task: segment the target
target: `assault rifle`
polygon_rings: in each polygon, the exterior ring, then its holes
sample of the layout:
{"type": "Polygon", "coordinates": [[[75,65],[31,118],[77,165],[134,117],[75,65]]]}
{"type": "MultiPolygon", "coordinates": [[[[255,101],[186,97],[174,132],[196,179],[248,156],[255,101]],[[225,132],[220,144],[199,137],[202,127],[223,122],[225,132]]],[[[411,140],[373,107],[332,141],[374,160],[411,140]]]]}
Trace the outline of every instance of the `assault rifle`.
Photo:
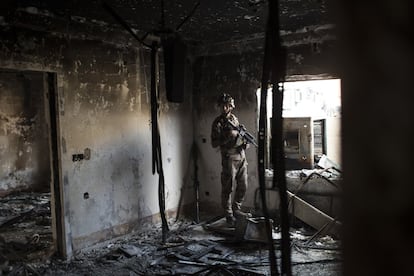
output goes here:
{"type": "Polygon", "coordinates": [[[257,147],[258,147],[258,145],[253,135],[249,133],[244,125],[239,124],[238,126],[234,124],[235,123],[229,120],[228,119],[229,124],[236,130],[239,132],[239,136],[245,141],[248,143],[252,144],[257,147]]]}

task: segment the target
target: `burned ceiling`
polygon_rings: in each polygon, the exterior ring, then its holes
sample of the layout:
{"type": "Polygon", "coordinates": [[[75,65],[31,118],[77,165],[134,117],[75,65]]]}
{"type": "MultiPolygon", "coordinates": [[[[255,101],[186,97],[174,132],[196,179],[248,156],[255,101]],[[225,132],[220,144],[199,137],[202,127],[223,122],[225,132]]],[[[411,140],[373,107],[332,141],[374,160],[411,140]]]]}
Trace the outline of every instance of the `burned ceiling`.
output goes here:
{"type": "MultiPolygon", "coordinates": [[[[104,1],[135,30],[138,36],[144,36],[147,32],[155,33],[163,28],[178,31],[185,40],[205,44],[225,41],[262,34],[264,31],[267,14],[267,0],[244,0],[234,1],[212,0],[176,0],[172,1],[152,0],[106,0],[104,1]],[[162,16],[162,5],[164,9],[164,16],[162,16]]],[[[14,17],[18,17],[19,13],[37,13],[43,15],[81,21],[86,19],[99,24],[119,27],[118,23],[104,8],[101,0],[86,1],[82,0],[61,1],[49,0],[8,0],[1,3],[2,8],[0,14],[8,22],[12,21],[14,17]]],[[[280,0],[280,18],[281,30],[288,33],[297,31],[308,27],[329,24],[330,19],[328,13],[327,0],[280,0]]]]}

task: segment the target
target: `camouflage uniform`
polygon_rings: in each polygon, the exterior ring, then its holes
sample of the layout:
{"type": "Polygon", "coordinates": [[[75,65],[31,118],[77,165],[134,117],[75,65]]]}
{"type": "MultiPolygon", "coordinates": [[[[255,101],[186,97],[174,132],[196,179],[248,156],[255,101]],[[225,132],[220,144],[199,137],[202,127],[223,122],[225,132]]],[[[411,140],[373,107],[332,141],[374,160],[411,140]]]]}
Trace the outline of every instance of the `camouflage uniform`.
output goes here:
{"type": "Polygon", "coordinates": [[[247,161],[245,155],[245,151],[246,145],[240,137],[233,138],[229,133],[233,128],[228,121],[231,120],[237,127],[239,124],[237,117],[230,113],[228,116],[222,114],[215,119],[212,125],[211,138],[212,147],[220,146],[222,158],[222,166],[221,179],[222,189],[221,200],[222,206],[226,213],[226,216],[233,215],[233,211],[240,211],[242,203],[244,199],[248,184],[247,179],[247,161]],[[231,194],[233,190],[234,183],[236,183],[236,189],[233,203],[232,205],[231,194]]]}

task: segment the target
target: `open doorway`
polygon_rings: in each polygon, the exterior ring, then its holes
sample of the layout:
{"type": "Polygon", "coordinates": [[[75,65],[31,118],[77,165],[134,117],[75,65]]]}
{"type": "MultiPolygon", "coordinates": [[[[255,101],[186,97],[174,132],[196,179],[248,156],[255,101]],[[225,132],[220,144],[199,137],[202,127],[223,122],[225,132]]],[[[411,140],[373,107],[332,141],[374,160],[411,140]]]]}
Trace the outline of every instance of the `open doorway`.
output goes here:
{"type": "MultiPolygon", "coordinates": [[[[341,100],[340,79],[330,79],[328,80],[319,80],[288,82],[284,82],[284,95],[282,116],[284,120],[283,124],[284,130],[283,136],[284,138],[286,169],[290,170],[297,169],[311,169],[319,162],[322,157],[327,157],[338,166],[340,166],[341,160],[341,132],[340,128],[341,112],[341,100]]],[[[266,163],[268,168],[272,168],[271,159],[272,154],[271,143],[272,89],[268,89],[267,108],[268,112],[267,119],[267,139],[266,163]]],[[[257,89],[257,96],[260,101],[260,89],[257,89]]]]}
{"type": "Polygon", "coordinates": [[[0,246],[2,257],[10,262],[23,260],[28,261],[33,260],[46,259],[56,252],[62,253],[59,241],[62,237],[62,232],[57,219],[60,213],[60,197],[55,195],[59,195],[59,177],[57,177],[57,144],[55,96],[56,86],[54,73],[27,71],[0,70],[0,246]]]}
{"type": "MultiPolygon", "coordinates": [[[[331,79],[327,80],[320,80],[289,82],[283,83],[284,91],[282,116],[283,120],[283,127],[282,140],[284,148],[285,166],[285,176],[288,200],[288,211],[291,219],[290,224],[294,227],[310,227],[315,236],[329,235],[339,240],[341,224],[341,196],[342,192],[341,185],[342,176],[341,165],[341,135],[340,131],[341,121],[341,95],[339,79],[331,79]]],[[[271,133],[272,121],[272,89],[268,89],[267,103],[267,125],[266,172],[265,181],[272,184],[267,188],[269,200],[267,206],[275,215],[276,221],[280,203],[278,183],[274,179],[274,167],[272,163],[271,133]]],[[[260,89],[257,95],[260,100],[260,89]]],[[[254,199],[258,203],[258,195],[254,199]]]]}

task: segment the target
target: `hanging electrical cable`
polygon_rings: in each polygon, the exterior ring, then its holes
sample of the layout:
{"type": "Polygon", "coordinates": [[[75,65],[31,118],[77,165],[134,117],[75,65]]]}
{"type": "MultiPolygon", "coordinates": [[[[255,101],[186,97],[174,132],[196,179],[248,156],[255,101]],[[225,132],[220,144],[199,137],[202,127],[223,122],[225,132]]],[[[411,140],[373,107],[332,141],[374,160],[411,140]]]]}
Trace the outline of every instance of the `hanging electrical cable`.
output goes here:
{"type": "Polygon", "coordinates": [[[267,90],[270,83],[273,89],[272,124],[272,149],[276,153],[272,155],[272,161],[275,167],[275,173],[273,177],[273,188],[279,189],[280,201],[280,210],[282,241],[281,247],[282,251],[281,272],[282,275],[291,275],[291,257],[288,208],[283,146],[283,123],[282,119],[283,87],[278,84],[283,83],[285,78],[286,51],[282,44],[279,32],[279,9],[277,0],[269,0],[267,25],[266,25],[265,48],[261,86],[259,126],[259,137],[258,164],[260,191],[263,211],[266,219],[268,242],[269,240],[269,258],[271,269],[271,275],[279,275],[270,226],[270,220],[266,202],[265,173],[265,147],[267,112],[267,90]]]}
{"type": "Polygon", "coordinates": [[[273,150],[272,161],[274,167],[273,188],[279,189],[280,203],[281,235],[282,235],[281,248],[281,271],[282,275],[292,275],[291,266],[291,256],[290,235],[289,231],[290,225],[289,221],[287,188],[285,174],[285,163],[283,137],[283,116],[282,118],[284,86],[286,70],[286,49],[282,44],[282,40],[280,36],[279,11],[279,5],[277,0],[269,0],[269,30],[268,35],[270,35],[272,40],[271,44],[272,50],[270,59],[271,61],[271,79],[273,100],[272,111],[272,142],[271,146],[273,150]]]}
{"type": "Polygon", "coordinates": [[[271,31],[271,15],[270,8],[266,28],[265,42],[261,86],[260,100],[259,123],[258,155],[258,163],[259,185],[263,212],[265,217],[266,231],[269,249],[269,258],[271,275],[279,275],[276,258],[275,247],[273,242],[272,229],[269,213],[266,201],[266,190],[265,167],[265,156],[267,124],[266,125],[267,117],[267,89],[269,82],[271,71],[272,44],[271,31]]]}
{"type": "Polygon", "coordinates": [[[153,42],[151,49],[151,111],[152,133],[152,146],[153,158],[152,163],[153,167],[152,170],[153,174],[158,173],[159,177],[158,186],[158,192],[159,206],[162,225],[162,241],[165,242],[166,240],[167,233],[169,230],[168,223],[166,218],[165,209],[165,183],[164,172],[162,162],[162,158],[161,141],[158,122],[158,113],[159,109],[158,100],[159,83],[158,64],[158,51],[159,47],[157,42],[153,42]]]}

